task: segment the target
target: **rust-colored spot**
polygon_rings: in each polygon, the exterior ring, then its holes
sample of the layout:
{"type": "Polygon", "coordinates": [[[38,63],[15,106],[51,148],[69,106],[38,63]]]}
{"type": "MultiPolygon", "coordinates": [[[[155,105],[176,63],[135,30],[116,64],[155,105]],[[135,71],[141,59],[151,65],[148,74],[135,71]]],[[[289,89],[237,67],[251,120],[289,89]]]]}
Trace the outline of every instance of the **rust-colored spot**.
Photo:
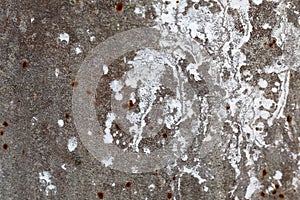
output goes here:
{"type": "Polygon", "coordinates": [[[291,115],[287,115],[286,119],[288,123],[291,123],[292,121],[292,116],[291,115]]]}
{"type": "Polygon", "coordinates": [[[45,78],[43,76],[41,79],[41,84],[45,84],[45,78]]]}
{"type": "Polygon", "coordinates": [[[168,136],[168,134],[167,133],[163,133],[162,136],[163,138],[167,138],[168,136]]]}
{"type": "Polygon", "coordinates": [[[133,108],[134,106],[134,104],[132,100],[129,100],[128,102],[128,106],[129,108],[133,108]]]}
{"type": "Polygon", "coordinates": [[[0,130],[0,136],[3,136],[4,134],[4,130],[0,130]]]}
{"type": "Polygon", "coordinates": [[[269,44],[269,47],[273,47],[276,43],[276,39],[274,38],[273,37],[269,44]]]}
{"type": "Polygon", "coordinates": [[[176,0],[176,3],[179,3],[179,0],[176,0]]]}
{"type": "Polygon", "coordinates": [[[276,190],[277,189],[281,186],[277,183],[275,185],[276,190]]]}
{"type": "Polygon", "coordinates": [[[70,85],[71,85],[72,88],[74,88],[78,86],[78,82],[76,81],[72,81],[70,85]]]}
{"type": "Polygon", "coordinates": [[[8,127],[8,122],[6,121],[4,121],[3,124],[4,127],[8,127]]]}
{"type": "Polygon", "coordinates": [[[6,150],[8,149],[8,145],[7,144],[3,144],[3,149],[6,150]]]}
{"type": "Polygon", "coordinates": [[[128,188],[131,187],[131,182],[128,182],[124,185],[128,188]]]}
{"type": "Polygon", "coordinates": [[[65,118],[69,120],[71,117],[69,113],[66,113],[65,116],[65,118]]]}
{"type": "Polygon", "coordinates": [[[290,72],[290,79],[293,80],[294,78],[294,73],[292,72],[290,72]]]}
{"type": "Polygon", "coordinates": [[[226,106],[226,110],[229,110],[230,109],[230,105],[228,103],[226,106]]]}
{"type": "Polygon", "coordinates": [[[9,24],[10,22],[10,20],[8,16],[6,19],[6,23],[9,24]]]}
{"type": "Polygon", "coordinates": [[[266,195],[264,191],[261,191],[260,194],[261,197],[265,197],[266,195]]]}
{"type": "Polygon", "coordinates": [[[22,155],[25,155],[25,150],[22,150],[22,155]]]}
{"type": "Polygon", "coordinates": [[[124,10],[124,4],[122,2],[118,2],[120,3],[117,3],[115,7],[116,11],[121,12],[124,10]]]}
{"type": "Polygon", "coordinates": [[[121,128],[116,122],[115,125],[116,130],[120,131],[121,129],[121,128]]]}
{"type": "Polygon", "coordinates": [[[25,69],[27,68],[29,64],[28,60],[23,60],[22,66],[24,70],[25,69]]]}
{"type": "Polygon", "coordinates": [[[92,93],[90,89],[87,89],[86,92],[88,95],[91,95],[92,93]]]}
{"type": "Polygon", "coordinates": [[[284,198],[284,195],[283,194],[279,194],[279,198],[284,198]]]}
{"type": "Polygon", "coordinates": [[[167,198],[170,199],[172,198],[172,193],[170,192],[167,193],[167,198]]]}
{"type": "Polygon", "coordinates": [[[17,17],[17,21],[20,26],[21,23],[21,18],[19,17],[17,17]]]}
{"type": "Polygon", "coordinates": [[[98,192],[97,194],[99,199],[103,199],[104,197],[104,193],[102,192],[98,192]]]}
{"type": "Polygon", "coordinates": [[[263,178],[264,177],[268,174],[267,173],[266,169],[263,169],[262,174],[263,178]]]}
{"type": "Polygon", "coordinates": [[[272,189],[272,193],[274,196],[277,192],[277,190],[275,188],[273,191],[272,189]]]}
{"type": "Polygon", "coordinates": [[[172,180],[173,178],[174,182],[176,180],[176,176],[173,176],[172,180]]]}

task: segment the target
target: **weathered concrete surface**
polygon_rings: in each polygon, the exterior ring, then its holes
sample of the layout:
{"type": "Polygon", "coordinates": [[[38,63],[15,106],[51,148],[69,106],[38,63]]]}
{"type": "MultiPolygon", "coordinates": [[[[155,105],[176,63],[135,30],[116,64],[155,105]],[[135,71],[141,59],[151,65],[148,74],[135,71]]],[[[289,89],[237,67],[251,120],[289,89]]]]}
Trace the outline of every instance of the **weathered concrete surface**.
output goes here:
{"type": "MultiPolygon", "coordinates": [[[[132,0],[123,2],[124,8],[116,1],[87,0],[15,1],[0,1],[0,146],[0,199],[236,199],[288,199],[295,200],[300,198],[300,130],[300,93],[300,0],[206,0],[154,1],[132,0]],[[130,169],[118,170],[112,169],[113,164],[102,162],[94,157],[95,152],[101,152],[101,147],[92,150],[81,141],[72,108],[73,91],[82,83],[76,81],[77,72],[94,49],[112,36],[130,29],[155,26],[161,34],[161,49],[151,50],[144,56],[143,51],[128,52],[108,65],[107,72],[99,81],[96,94],[87,94],[95,97],[94,105],[98,121],[104,132],[108,125],[107,113],[113,110],[115,92],[110,84],[115,80],[120,80],[133,69],[139,69],[139,59],[152,66],[165,66],[174,64],[182,74],[180,81],[188,81],[199,100],[201,109],[193,109],[194,122],[199,121],[193,142],[180,158],[155,171],[139,173],[129,173],[130,169]],[[162,65],[156,58],[170,60],[169,64],[162,65]]],[[[143,153],[147,146],[151,154],[171,143],[178,127],[169,130],[165,125],[158,133],[146,135],[137,145],[143,153]]],[[[115,122],[109,130],[114,134],[113,146],[134,152],[134,134],[125,133],[129,127],[120,127],[115,122]]],[[[174,97],[178,94],[167,88],[156,94],[156,98],[174,97]]],[[[137,113],[142,111],[134,102],[127,105],[137,113]]],[[[124,156],[124,166],[135,163],[124,156]]],[[[183,99],[180,105],[188,105],[192,99],[183,99]]],[[[172,85],[175,79],[166,76],[165,80],[172,85]]],[[[151,124],[159,116],[144,120],[151,124]]],[[[171,113],[176,113],[182,108],[176,107],[171,113]]],[[[152,104],[159,104],[158,100],[152,104]]]]}

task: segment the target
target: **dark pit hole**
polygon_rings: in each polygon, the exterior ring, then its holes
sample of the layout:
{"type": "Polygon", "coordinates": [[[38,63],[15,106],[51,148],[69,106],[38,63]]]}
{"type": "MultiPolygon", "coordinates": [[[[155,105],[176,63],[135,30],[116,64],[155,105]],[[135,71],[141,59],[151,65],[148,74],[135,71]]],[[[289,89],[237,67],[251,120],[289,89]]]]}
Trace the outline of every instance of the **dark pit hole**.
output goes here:
{"type": "Polygon", "coordinates": [[[28,66],[28,61],[26,60],[24,60],[22,64],[23,69],[26,69],[28,66]]]}
{"type": "Polygon", "coordinates": [[[6,150],[8,149],[8,145],[7,144],[3,144],[3,149],[6,150]]]}
{"type": "Polygon", "coordinates": [[[124,10],[124,4],[122,2],[118,2],[120,3],[117,3],[115,9],[116,7],[116,11],[120,12],[124,10]]]}
{"type": "Polygon", "coordinates": [[[260,194],[261,197],[265,197],[266,195],[264,191],[261,191],[260,194]]]}
{"type": "Polygon", "coordinates": [[[291,123],[292,121],[292,116],[291,115],[287,115],[286,119],[288,123],[291,123]]]}
{"type": "Polygon", "coordinates": [[[279,198],[282,198],[283,200],[284,196],[283,194],[279,194],[279,198]]]}
{"type": "Polygon", "coordinates": [[[98,192],[97,194],[99,199],[103,199],[104,197],[104,193],[102,192],[98,192]]]}
{"type": "Polygon", "coordinates": [[[72,88],[74,88],[78,86],[78,82],[74,81],[72,81],[70,85],[71,85],[72,88]]]}
{"type": "Polygon", "coordinates": [[[0,136],[3,136],[4,135],[4,131],[2,130],[0,130],[0,136]]]}
{"type": "Polygon", "coordinates": [[[172,198],[172,193],[170,192],[167,193],[167,198],[170,199],[172,198]]]}
{"type": "Polygon", "coordinates": [[[132,182],[131,184],[131,182],[128,182],[124,185],[128,188],[131,187],[132,182]]]}
{"type": "Polygon", "coordinates": [[[264,177],[268,174],[267,173],[266,169],[263,169],[262,174],[263,178],[264,177]]]}
{"type": "Polygon", "coordinates": [[[8,122],[4,121],[3,124],[4,127],[8,127],[8,122]]]}

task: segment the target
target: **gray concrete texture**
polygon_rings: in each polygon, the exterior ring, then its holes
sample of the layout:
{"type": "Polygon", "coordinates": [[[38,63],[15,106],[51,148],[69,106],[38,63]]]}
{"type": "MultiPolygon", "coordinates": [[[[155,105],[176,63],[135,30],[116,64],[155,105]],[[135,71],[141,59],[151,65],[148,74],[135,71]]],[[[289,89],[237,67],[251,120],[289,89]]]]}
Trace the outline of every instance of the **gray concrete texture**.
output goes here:
{"type": "Polygon", "coordinates": [[[300,0],[176,0],[162,1],[128,0],[124,1],[106,0],[1,0],[0,7],[0,199],[64,199],[153,200],[168,199],[185,200],[300,199],[300,72],[300,0]]]}

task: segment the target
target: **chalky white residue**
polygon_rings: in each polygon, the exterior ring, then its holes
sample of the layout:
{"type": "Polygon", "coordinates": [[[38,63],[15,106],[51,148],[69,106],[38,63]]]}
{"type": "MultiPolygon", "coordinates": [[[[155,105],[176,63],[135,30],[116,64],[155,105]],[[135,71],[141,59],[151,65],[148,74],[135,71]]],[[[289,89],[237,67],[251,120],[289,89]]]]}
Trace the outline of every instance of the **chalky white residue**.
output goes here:
{"type": "Polygon", "coordinates": [[[51,180],[52,176],[49,171],[44,171],[39,173],[39,182],[41,183],[42,187],[45,187],[45,193],[47,197],[48,195],[49,197],[50,193],[54,195],[57,193],[57,188],[54,184],[53,185],[51,180]]]}
{"type": "Polygon", "coordinates": [[[123,85],[122,81],[116,80],[115,80],[110,83],[110,87],[115,93],[115,98],[118,100],[122,100],[123,97],[121,93],[120,94],[121,89],[122,91],[123,85]]]}
{"type": "Polygon", "coordinates": [[[253,194],[254,193],[259,190],[262,186],[259,181],[256,177],[250,177],[250,183],[247,188],[245,197],[246,199],[250,199],[253,194]]]}
{"type": "Polygon", "coordinates": [[[112,123],[115,119],[116,118],[114,113],[108,113],[107,115],[107,119],[105,123],[106,127],[105,130],[105,134],[103,139],[105,144],[108,144],[113,142],[113,138],[111,133],[110,131],[112,124],[112,123]]]}
{"type": "Polygon", "coordinates": [[[100,162],[106,166],[104,167],[107,167],[113,164],[114,157],[109,157],[106,159],[104,159],[100,162]]]}
{"type": "Polygon", "coordinates": [[[78,144],[77,139],[76,137],[73,137],[68,140],[68,144],[67,147],[68,145],[68,150],[71,152],[75,150],[76,149],[78,144]]]}
{"type": "Polygon", "coordinates": [[[203,179],[199,174],[199,173],[196,169],[196,167],[190,168],[186,168],[188,167],[184,166],[182,171],[183,173],[187,173],[194,177],[194,178],[198,179],[198,183],[201,184],[207,181],[205,180],[207,179],[203,179]]]}
{"type": "Polygon", "coordinates": [[[68,45],[69,41],[69,38],[70,40],[69,34],[65,33],[63,33],[59,35],[58,39],[60,42],[65,41],[68,45]]]}

